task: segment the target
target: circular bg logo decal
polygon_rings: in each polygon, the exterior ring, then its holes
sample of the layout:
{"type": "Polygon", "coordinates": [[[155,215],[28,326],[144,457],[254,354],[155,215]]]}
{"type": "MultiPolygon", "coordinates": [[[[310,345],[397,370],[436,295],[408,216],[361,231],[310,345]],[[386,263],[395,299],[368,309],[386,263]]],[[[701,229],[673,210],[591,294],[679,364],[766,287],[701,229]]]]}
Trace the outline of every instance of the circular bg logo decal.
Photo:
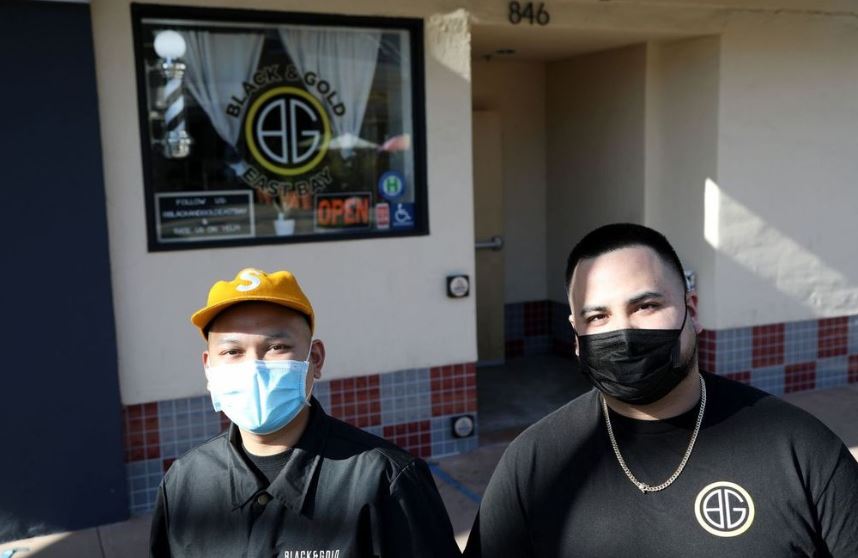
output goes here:
{"type": "Polygon", "coordinates": [[[695,501],[694,509],[697,520],[704,529],[715,536],[724,537],[734,537],[742,534],[750,528],[754,520],[755,512],[753,500],[747,491],[735,483],[720,481],[708,485],[699,493],[695,501]]]}
{"type": "Polygon", "coordinates": [[[260,96],[250,106],[245,121],[245,139],[249,150],[256,161],[266,169],[277,174],[291,176],[306,173],[317,165],[325,157],[330,139],[330,123],[326,112],[317,99],[306,91],[295,87],[283,86],[271,89],[260,96]]]}

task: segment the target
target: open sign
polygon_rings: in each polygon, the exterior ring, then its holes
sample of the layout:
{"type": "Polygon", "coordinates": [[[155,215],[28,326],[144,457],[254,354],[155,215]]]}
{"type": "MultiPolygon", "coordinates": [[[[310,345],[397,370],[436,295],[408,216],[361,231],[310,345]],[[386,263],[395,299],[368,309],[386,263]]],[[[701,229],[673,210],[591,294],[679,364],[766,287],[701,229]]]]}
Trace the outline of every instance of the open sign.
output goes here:
{"type": "Polygon", "coordinates": [[[371,193],[328,194],[317,194],[314,203],[314,217],[315,229],[321,231],[352,229],[362,229],[370,227],[371,204],[372,198],[371,193]]]}

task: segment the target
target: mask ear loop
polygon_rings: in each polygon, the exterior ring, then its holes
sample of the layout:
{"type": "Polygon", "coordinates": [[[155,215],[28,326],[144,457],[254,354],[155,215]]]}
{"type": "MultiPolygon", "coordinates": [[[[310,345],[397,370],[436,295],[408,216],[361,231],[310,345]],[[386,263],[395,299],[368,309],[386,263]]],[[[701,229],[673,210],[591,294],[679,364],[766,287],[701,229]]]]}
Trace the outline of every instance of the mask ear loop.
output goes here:
{"type": "Polygon", "coordinates": [[[580,358],[575,354],[574,354],[578,348],[579,344],[579,336],[576,328],[570,322],[570,326],[572,330],[573,336],[574,346],[572,347],[573,353],[575,358],[580,358]]]}
{"type": "Polygon", "coordinates": [[[315,338],[311,336],[311,339],[308,354],[306,359],[305,360],[309,365],[310,363],[310,359],[312,355],[313,344],[316,339],[315,338]]]}
{"type": "Polygon", "coordinates": [[[678,331],[675,345],[671,355],[672,365],[674,368],[679,366],[681,357],[681,336],[687,321],[688,314],[687,293],[685,290],[683,299],[684,301],[684,315],[682,324],[678,331]]]}
{"type": "Polygon", "coordinates": [[[683,331],[687,321],[688,313],[688,308],[687,299],[684,299],[684,314],[683,321],[679,329],[681,336],[681,332],[683,331]]]}
{"type": "MultiPolygon", "coordinates": [[[[310,346],[307,357],[304,361],[307,365],[304,381],[306,386],[306,374],[309,374],[312,363],[310,361],[312,355],[313,345],[316,339],[311,336],[310,346]]],[[[309,407],[311,406],[310,400],[315,386],[315,380],[314,380],[309,392],[304,399],[304,406],[309,407]]]]}

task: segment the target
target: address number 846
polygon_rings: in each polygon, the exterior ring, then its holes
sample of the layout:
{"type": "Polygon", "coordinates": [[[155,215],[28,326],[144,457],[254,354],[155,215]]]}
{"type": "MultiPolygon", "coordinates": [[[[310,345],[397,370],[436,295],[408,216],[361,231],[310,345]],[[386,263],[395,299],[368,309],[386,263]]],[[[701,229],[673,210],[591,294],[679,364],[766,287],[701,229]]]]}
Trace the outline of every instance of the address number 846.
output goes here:
{"type": "Polygon", "coordinates": [[[530,25],[537,24],[543,26],[547,25],[550,21],[550,15],[546,9],[544,3],[539,3],[538,8],[534,9],[534,2],[528,2],[524,3],[515,1],[509,2],[509,9],[508,18],[510,22],[515,25],[519,24],[523,21],[527,21],[530,25]]]}

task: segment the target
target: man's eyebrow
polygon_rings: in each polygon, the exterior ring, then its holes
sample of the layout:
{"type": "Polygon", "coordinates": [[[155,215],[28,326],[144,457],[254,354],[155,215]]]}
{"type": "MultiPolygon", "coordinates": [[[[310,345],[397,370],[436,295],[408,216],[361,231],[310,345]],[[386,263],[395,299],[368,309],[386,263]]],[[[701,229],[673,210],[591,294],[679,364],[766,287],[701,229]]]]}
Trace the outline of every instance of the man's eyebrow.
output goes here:
{"type": "Polygon", "coordinates": [[[283,339],[292,339],[293,335],[286,331],[279,331],[275,332],[270,332],[265,335],[266,340],[283,339]]]}
{"type": "Polygon", "coordinates": [[[664,299],[665,297],[663,294],[656,291],[646,291],[648,292],[641,293],[629,299],[628,302],[629,305],[634,305],[650,299],[664,299]]]}
{"type": "Polygon", "coordinates": [[[216,344],[219,345],[236,344],[240,343],[239,339],[232,337],[224,337],[226,338],[219,339],[216,344]]]}
{"type": "MultiPolygon", "coordinates": [[[[663,299],[665,298],[663,294],[656,291],[647,291],[634,296],[628,300],[627,305],[633,305],[638,304],[646,300],[657,299],[663,299]]],[[[584,306],[580,311],[580,315],[583,317],[592,312],[607,312],[608,308],[605,306],[599,306],[592,305],[588,306],[584,306]]]]}
{"type": "Polygon", "coordinates": [[[581,308],[579,314],[583,317],[587,314],[593,312],[608,312],[608,308],[605,306],[585,306],[581,308]]]}
{"type": "MultiPolygon", "coordinates": [[[[291,339],[293,337],[288,331],[277,331],[273,332],[265,333],[265,341],[291,339]]],[[[241,342],[241,338],[231,337],[225,337],[220,339],[216,343],[217,345],[240,344],[241,342]]]]}

